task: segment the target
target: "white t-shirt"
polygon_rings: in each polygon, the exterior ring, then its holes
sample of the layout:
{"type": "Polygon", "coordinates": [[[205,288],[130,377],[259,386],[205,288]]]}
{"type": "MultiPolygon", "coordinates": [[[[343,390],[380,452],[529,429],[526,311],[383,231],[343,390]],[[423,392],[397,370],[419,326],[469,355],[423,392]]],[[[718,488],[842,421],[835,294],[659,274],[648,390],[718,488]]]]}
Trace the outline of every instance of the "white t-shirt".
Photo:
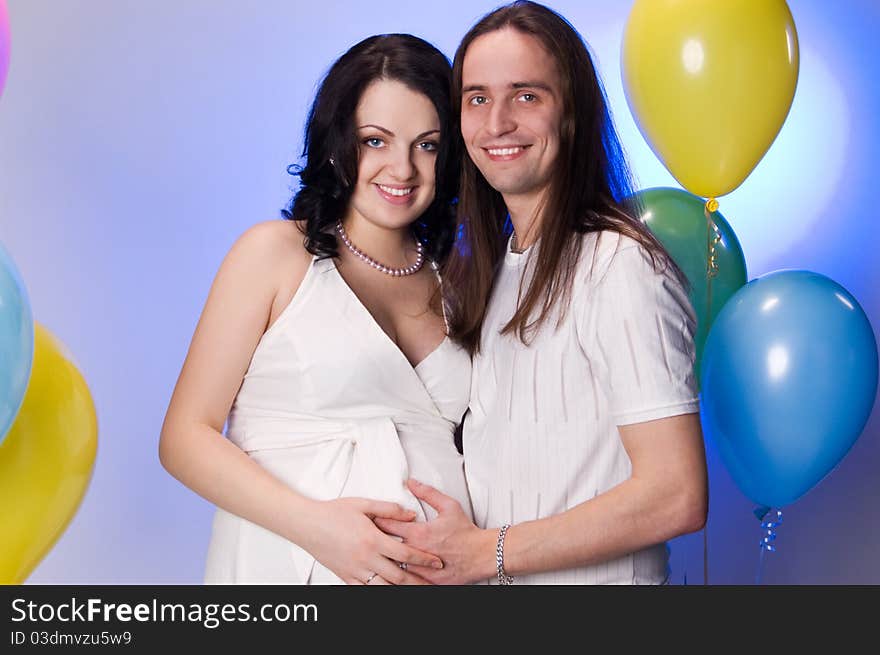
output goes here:
{"type": "MultiPolygon", "coordinates": [[[[477,526],[491,528],[555,515],[607,491],[631,476],[631,463],[622,444],[617,426],[699,411],[693,367],[695,316],[686,293],[671,273],[657,273],[645,249],[633,239],[611,231],[584,235],[569,308],[557,329],[558,306],[527,347],[513,332],[502,336],[499,332],[515,312],[522,275],[532,276],[529,259],[534,247],[521,254],[508,250],[498,272],[482,330],[481,349],[473,363],[470,411],[463,428],[465,468],[477,526]]],[[[668,576],[668,548],[665,543],[597,565],[516,577],[515,584],[661,584],[668,576]]]]}

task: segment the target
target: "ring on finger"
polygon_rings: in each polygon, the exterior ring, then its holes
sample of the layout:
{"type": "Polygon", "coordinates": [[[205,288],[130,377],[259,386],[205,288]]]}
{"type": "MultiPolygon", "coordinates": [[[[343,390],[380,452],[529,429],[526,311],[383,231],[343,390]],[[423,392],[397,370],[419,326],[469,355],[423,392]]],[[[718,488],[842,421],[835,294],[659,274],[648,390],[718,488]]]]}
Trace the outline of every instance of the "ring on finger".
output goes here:
{"type": "Polygon", "coordinates": [[[369,584],[372,580],[377,574],[378,573],[372,572],[365,581],[364,583],[365,585],[369,584]]]}

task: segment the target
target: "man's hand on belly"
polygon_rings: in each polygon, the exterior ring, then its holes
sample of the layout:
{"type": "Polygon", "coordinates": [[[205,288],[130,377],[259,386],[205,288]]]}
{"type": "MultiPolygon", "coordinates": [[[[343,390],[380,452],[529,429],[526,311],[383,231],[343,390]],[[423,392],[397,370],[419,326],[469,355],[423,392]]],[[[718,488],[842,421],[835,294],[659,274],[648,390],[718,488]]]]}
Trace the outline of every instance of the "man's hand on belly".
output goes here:
{"type": "Polygon", "coordinates": [[[427,503],[437,511],[438,517],[426,523],[413,523],[378,517],[373,521],[386,533],[404,538],[405,543],[415,548],[438,556],[443,562],[443,568],[439,570],[427,567],[409,565],[408,570],[435,584],[467,584],[486,579],[495,574],[495,551],[497,531],[483,530],[474,525],[457,500],[446,495],[432,487],[410,479],[406,485],[416,497],[427,503]]]}

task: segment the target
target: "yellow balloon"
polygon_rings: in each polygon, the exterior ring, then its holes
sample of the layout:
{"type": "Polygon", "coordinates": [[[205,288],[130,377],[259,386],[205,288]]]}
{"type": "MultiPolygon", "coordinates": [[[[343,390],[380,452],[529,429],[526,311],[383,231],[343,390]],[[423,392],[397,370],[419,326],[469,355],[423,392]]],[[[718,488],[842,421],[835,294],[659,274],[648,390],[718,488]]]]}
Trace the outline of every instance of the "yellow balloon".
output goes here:
{"type": "Polygon", "coordinates": [[[738,187],[768,150],[787,116],[795,92],[799,67],[798,39],[792,15],[784,0],[636,0],[628,18],[622,44],[622,74],[627,100],[641,132],[657,156],[685,189],[702,197],[719,197],[738,187]]]}
{"type": "Polygon", "coordinates": [[[0,584],[21,584],[63,533],[78,508],[91,478],[97,447],[97,423],[94,404],[83,376],[64,354],[64,347],[44,328],[35,322],[35,345],[31,377],[18,415],[0,448],[0,515],[2,522],[0,533],[0,584]]]}

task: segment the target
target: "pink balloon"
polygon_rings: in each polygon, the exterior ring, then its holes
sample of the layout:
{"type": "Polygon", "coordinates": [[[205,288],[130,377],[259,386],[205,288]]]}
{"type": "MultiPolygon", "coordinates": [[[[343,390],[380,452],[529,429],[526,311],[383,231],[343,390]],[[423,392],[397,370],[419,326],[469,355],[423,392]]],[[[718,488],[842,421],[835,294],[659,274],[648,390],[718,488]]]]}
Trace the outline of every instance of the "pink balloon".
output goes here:
{"type": "Polygon", "coordinates": [[[10,53],[10,36],[8,14],[6,0],[0,0],[0,95],[2,95],[9,63],[10,53]]]}

